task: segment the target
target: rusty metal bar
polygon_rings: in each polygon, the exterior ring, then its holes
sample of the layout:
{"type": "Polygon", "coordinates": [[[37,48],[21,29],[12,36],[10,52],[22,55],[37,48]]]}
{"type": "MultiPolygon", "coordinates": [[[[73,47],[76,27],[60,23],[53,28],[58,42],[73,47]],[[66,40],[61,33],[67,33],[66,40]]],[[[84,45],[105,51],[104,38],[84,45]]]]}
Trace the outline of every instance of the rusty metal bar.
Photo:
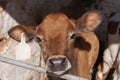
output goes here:
{"type": "Polygon", "coordinates": [[[44,68],[30,64],[23,62],[12,59],[4,57],[1,57],[0,55],[0,62],[2,62],[6,63],[20,67],[32,70],[38,72],[46,74],[53,76],[59,77],[67,80],[90,80],[88,79],[79,77],[74,75],[67,74],[61,75],[63,76],[58,76],[48,73],[47,72],[44,68]]]}

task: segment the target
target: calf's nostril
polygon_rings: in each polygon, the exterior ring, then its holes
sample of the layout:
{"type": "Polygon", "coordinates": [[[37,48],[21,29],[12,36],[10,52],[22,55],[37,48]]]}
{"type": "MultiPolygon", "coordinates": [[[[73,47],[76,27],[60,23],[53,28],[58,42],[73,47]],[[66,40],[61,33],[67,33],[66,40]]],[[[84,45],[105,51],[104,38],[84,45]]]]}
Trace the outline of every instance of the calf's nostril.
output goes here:
{"type": "Polygon", "coordinates": [[[54,65],[53,61],[51,60],[50,59],[48,65],[53,67],[54,65]]]}
{"type": "Polygon", "coordinates": [[[63,65],[67,65],[67,59],[65,58],[63,58],[61,64],[63,65]]]}

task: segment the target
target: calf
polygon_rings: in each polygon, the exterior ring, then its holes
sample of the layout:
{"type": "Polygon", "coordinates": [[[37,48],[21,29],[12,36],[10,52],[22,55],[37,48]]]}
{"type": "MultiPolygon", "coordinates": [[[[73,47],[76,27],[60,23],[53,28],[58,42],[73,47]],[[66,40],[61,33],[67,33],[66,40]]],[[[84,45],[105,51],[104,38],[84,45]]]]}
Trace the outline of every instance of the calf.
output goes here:
{"type": "MultiPolygon", "coordinates": [[[[73,74],[74,75],[83,77],[88,78],[90,78],[90,72],[97,58],[99,49],[99,43],[98,39],[93,31],[100,23],[102,19],[100,13],[96,11],[91,11],[86,13],[76,21],[68,18],[68,17],[61,13],[54,14],[50,14],[44,18],[44,19],[41,24],[36,27],[25,26],[19,25],[20,26],[16,26],[9,30],[8,34],[14,39],[18,41],[20,41],[21,37],[21,33],[24,33],[26,38],[26,42],[30,42],[33,39],[35,39],[39,44],[41,48],[41,52],[45,61],[46,68],[48,72],[51,72],[57,75],[61,75],[65,73],[73,74]]],[[[47,80],[61,80],[63,79],[56,78],[48,75],[46,79],[47,80]]]]}
{"type": "MultiPolygon", "coordinates": [[[[103,64],[103,70],[104,80],[106,78],[108,73],[109,73],[110,69],[113,68],[115,69],[114,74],[111,76],[113,76],[113,80],[119,80],[120,78],[120,76],[117,75],[120,75],[120,62],[119,64],[120,60],[120,12],[118,13],[117,13],[111,16],[111,18],[109,20],[107,28],[108,26],[108,38],[107,36],[108,42],[108,48],[104,51],[103,64]]],[[[110,75],[109,77],[111,77],[110,75]]]]}

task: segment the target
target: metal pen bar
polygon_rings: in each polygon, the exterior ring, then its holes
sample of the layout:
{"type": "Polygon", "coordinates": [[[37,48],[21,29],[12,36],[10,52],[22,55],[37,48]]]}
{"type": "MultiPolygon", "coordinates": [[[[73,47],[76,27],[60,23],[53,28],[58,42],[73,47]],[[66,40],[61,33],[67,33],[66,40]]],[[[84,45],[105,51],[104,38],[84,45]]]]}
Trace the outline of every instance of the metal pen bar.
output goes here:
{"type": "Polygon", "coordinates": [[[6,63],[20,67],[32,70],[38,72],[46,74],[53,76],[54,76],[68,80],[88,80],[90,79],[83,78],[76,76],[68,74],[65,74],[61,76],[58,76],[48,73],[47,72],[45,69],[34,65],[23,62],[12,59],[4,57],[1,57],[0,55],[0,62],[2,62],[6,63]]]}

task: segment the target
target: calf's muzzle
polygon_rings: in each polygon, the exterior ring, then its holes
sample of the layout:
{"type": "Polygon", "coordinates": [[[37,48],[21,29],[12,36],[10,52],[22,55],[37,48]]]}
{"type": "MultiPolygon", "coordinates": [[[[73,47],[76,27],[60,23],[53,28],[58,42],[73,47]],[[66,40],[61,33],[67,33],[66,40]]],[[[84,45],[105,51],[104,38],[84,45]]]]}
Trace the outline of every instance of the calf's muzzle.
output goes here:
{"type": "Polygon", "coordinates": [[[71,68],[71,65],[67,57],[59,55],[57,56],[52,56],[48,58],[47,63],[46,62],[48,72],[51,72],[57,75],[61,75],[67,71],[71,68]]]}

